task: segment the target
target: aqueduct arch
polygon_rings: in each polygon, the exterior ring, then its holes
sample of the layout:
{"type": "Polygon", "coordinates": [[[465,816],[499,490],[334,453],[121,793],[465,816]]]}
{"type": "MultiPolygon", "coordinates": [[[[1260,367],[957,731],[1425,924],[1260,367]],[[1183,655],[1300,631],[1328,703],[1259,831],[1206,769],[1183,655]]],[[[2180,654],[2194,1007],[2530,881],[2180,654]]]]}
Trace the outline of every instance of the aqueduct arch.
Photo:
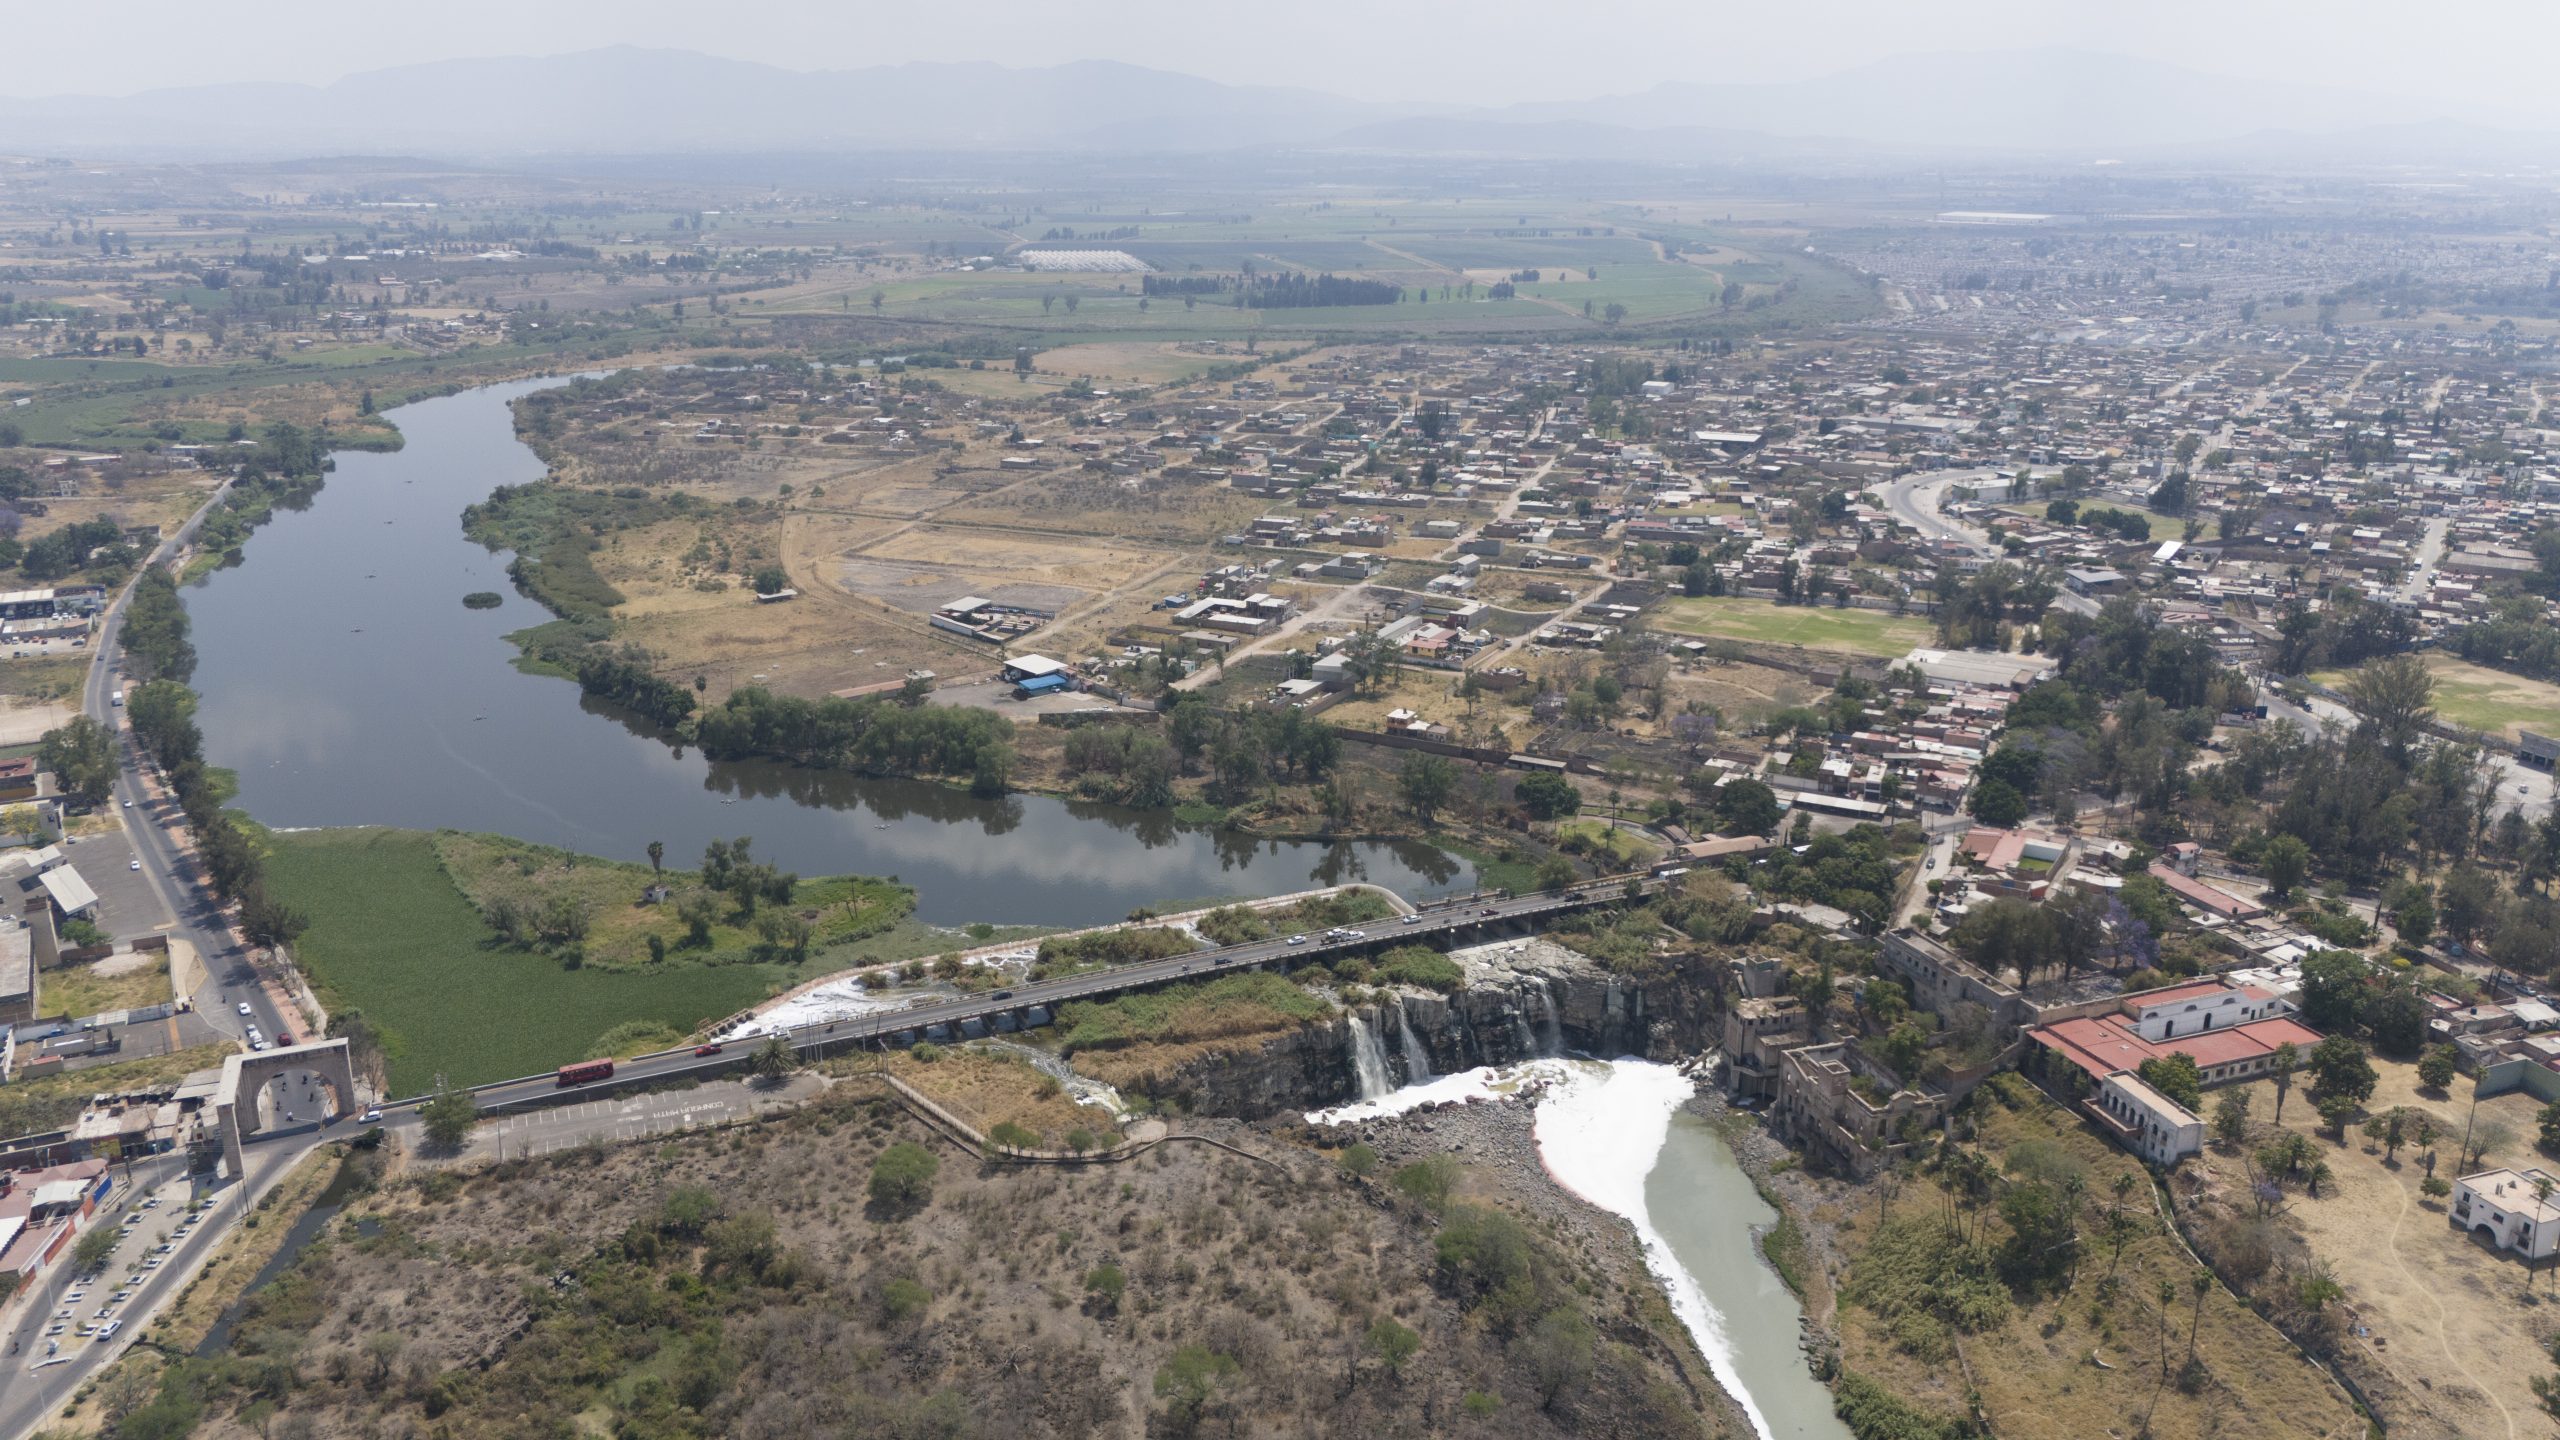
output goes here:
{"type": "Polygon", "coordinates": [[[340,1117],[355,1113],[357,1095],[347,1039],[335,1039],[230,1056],[225,1059],[222,1078],[213,1098],[226,1163],[235,1177],[245,1174],[242,1149],[247,1133],[258,1128],[256,1105],[260,1088],[278,1075],[308,1070],[331,1088],[340,1117]],[[244,1129],[242,1111],[245,1104],[248,1112],[244,1129]]]}

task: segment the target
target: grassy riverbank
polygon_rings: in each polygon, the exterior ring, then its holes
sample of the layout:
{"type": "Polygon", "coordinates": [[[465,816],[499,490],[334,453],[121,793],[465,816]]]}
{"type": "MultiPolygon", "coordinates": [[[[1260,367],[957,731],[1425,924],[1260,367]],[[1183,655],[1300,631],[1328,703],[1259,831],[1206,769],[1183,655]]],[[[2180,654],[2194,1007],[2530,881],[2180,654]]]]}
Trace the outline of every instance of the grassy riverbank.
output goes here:
{"type": "MultiPolygon", "coordinates": [[[[461,1084],[536,1072],[585,1055],[602,1033],[631,1022],[649,1022],[684,1033],[806,979],[854,964],[958,948],[970,942],[904,919],[911,893],[885,882],[856,877],[800,881],[788,909],[817,912],[812,931],[854,943],[818,944],[797,958],[767,945],[725,905],[708,945],[668,945],[663,962],[649,960],[647,938],[685,930],[671,907],[635,904],[650,868],[573,856],[499,837],[366,828],[283,833],[269,837],[268,883],[277,896],[312,922],[296,947],[297,957],[333,1013],[359,1009],[382,1035],[392,1090],[411,1094],[431,1087],[438,1072],[461,1084]],[[562,897],[592,903],[581,953],[547,953],[508,941],[474,902],[474,890],[485,900],[503,892],[540,902],[562,897]]],[[[690,872],[669,872],[667,883],[690,883],[690,872]]]]}

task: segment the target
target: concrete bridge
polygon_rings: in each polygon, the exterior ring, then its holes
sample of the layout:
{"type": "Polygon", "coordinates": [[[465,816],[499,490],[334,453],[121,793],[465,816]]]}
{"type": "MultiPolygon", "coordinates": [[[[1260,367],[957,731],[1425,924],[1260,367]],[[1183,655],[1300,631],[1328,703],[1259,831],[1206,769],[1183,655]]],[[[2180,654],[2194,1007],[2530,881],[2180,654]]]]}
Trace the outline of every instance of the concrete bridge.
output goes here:
{"type": "MultiPolygon", "coordinates": [[[[1362,939],[1328,938],[1320,933],[1251,942],[969,995],[780,1032],[804,1060],[865,1050],[902,1048],[927,1039],[958,1038],[973,1024],[987,1029],[1031,1029],[1066,1003],[1253,970],[1290,969],[1335,955],[1432,942],[1477,943],[1487,938],[1535,931],[1564,916],[1649,892],[1666,883],[1636,874],[1589,881],[1570,890],[1502,899],[1473,898],[1443,902],[1404,916],[1364,923],[1362,939]]],[[[471,1092],[485,1114],[508,1112],[592,1098],[600,1092],[731,1073],[748,1067],[763,1035],[730,1040],[716,1055],[696,1055],[692,1046],[619,1062],[610,1078],[563,1088],[550,1073],[480,1086],[471,1092]]],[[[426,1096],[394,1103],[413,1106],[426,1096]]]]}

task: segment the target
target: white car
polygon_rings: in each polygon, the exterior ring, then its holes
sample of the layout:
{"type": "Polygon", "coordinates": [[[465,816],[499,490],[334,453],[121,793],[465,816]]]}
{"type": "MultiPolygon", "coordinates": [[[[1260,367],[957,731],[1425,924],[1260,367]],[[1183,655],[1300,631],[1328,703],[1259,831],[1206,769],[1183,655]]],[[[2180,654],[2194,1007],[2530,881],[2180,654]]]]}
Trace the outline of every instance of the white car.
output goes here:
{"type": "Polygon", "coordinates": [[[94,1339],[100,1342],[108,1341],[121,1329],[121,1321],[111,1321],[99,1328],[94,1339]]]}
{"type": "Polygon", "coordinates": [[[369,1106],[364,1110],[359,1118],[361,1123],[369,1124],[378,1123],[382,1117],[380,1106],[369,1106]]]}
{"type": "Polygon", "coordinates": [[[1419,913],[1404,915],[1400,923],[1408,926],[1422,923],[1423,918],[1419,913]]]}
{"type": "Polygon", "coordinates": [[[261,1030],[256,1025],[250,1025],[246,1031],[246,1037],[254,1048],[263,1045],[263,1036],[261,1030]]]}
{"type": "Polygon", "coordinates": [[[1300,946],[1307,943],[1307,936],[1303,934],[1289,936],[1286,943],[1291,946],[1300,946]]]}
{"type": "Polygon", "coordinates": [[[253,1013],[251,1005],[244,1001],[237,1004],[236,1011],[241,1017],[250,1017],[253,1013]]]}
{"type": "Polygon", "coordinates": [[[141,867],[138,859],[133,859],[129,861],[129,871],[138,872],[141,867]]]}

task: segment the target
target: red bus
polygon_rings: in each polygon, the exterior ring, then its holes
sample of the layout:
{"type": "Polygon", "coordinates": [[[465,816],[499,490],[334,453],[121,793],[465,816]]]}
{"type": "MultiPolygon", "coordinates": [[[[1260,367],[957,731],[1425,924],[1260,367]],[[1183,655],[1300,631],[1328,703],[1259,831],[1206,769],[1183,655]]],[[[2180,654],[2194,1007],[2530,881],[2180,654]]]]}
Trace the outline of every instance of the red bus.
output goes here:
{"type": "Polygon", "coordinates": [[[615,1063],[610,1059],[580,1062],[561,1066],[557,1071],[556,1085],[563,1088],[587,1083],[611,1077],[615,1071],[615,1063]]]}

